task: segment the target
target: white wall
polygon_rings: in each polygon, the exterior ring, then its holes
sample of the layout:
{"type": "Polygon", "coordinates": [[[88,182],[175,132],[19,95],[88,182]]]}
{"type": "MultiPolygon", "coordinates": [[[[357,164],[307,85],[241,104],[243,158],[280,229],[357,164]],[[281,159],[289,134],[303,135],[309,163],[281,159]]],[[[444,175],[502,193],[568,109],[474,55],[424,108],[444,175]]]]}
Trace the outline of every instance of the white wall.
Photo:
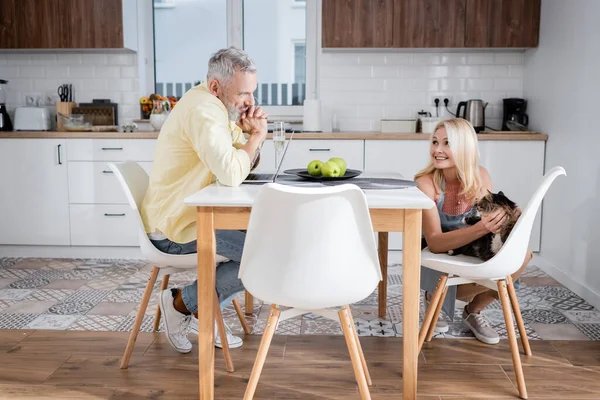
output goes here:
{"type": "Polygon", "coordinates": [[[502,98],[523,96],[523,52],[508,52],[504,51],[488,52],[443,53],[437,52],[377,52],[371,51],[353,52],[324,50],[320,57],[320,96],[322,103],[322,125],[325,131],[335,130],[348,131],[380,131],[380,119],[409,119],[417,117],[417,112],[424,108],[434,115],[433,98],[451,96],[450,111],[455,113],[459,101],[471,99],[482,99],[490,104],[486,110],[486,125],[496,129],[501,128],[502,110],[502,98]]]}
{"type": "Polygon", "coordinates": [[[543,208],[541,256],[550,263],[549,272],[567,286],[600,308],[600,181],[600,134],[598,130],[598,114],[600,94],[600,81],[598,77],[598,70],[600,63],[600,25],[596,22],[600,12],[600,2],[596,0],[565,1],[561,0],[543,0],[541,11],[541,27],[539,48],[527,51],[525,58],[524,96],[529,100],[528,111],[533,129],[549,134],[546,152],[546,169],[556,165],[564,166],[568,176],[559,178],[547,195],[543,208]]]}
{"type": "MultiPolygon", "coordinates": [[[[108,99],[119,104],[119,125],[140,117],[138,87],[138,65],[137,54],[132,53],[98,52],[89,51],[87,52],[16,52],[0,54],[0,77],[9,81],[7,89],[8,93],[7,99],[8,109],[12,112],[16,106],[25,105],[25,96],[42,97],[51,97],[53,101],[58,101],[57,89],[60,84],[73,84],[74,102],[90,102],[94,99],[108,99]]],[[[56,109],[52,104],[49,108],[53,113],[56,109]]]]}

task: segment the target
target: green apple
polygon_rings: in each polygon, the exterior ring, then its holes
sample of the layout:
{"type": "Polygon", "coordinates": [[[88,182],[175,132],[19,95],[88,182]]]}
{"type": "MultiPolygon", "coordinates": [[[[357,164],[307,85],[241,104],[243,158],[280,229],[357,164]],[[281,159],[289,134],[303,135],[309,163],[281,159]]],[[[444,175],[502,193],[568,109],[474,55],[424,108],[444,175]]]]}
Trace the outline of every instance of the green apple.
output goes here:
{"type": "Polygon", "coordinates": [[[328,160],[336,163],[339,165],[341,171],[340,172],[340,176],[344,176],[347,168],[347,165],[344,159],[337,157],[335,157],[328,160]]]}
{"type": "Polygon", "coordinates": [[[307,169],[309,175],[317,177],[322,175],[322,167],[324,164],[322,161],[318,160],[313,160],[308,164],[307,169]]]}
{"type": "Polygon", "coordinates": [[[341,176],[341,169],[339,165],[335,162],[331,161],[327,161],[329,162],[324,163],[322,167],[321,168],[321,172],[324,178],[325,177],[337,177],[341,176]]]}

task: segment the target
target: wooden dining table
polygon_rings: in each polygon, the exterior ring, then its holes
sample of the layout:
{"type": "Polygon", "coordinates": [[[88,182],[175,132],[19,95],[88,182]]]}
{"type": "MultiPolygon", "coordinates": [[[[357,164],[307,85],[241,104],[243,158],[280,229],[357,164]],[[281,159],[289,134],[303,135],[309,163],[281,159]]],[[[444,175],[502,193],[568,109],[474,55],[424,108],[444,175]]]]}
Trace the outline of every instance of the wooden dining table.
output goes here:
{"type": "MultiPolygon", "coordinates": [[[[403,383],[402,398],[406,400],[416,400],[417,385],[420,278],[422,210],[432,208],[435,203],[416,187],[388,190],[364,190],[372,221],[373,231],[378,233],[378,248],[380,265],[384,276],[387,276],[388,240],[388,232],[403,232],[402,268],[403,305],[403,366],[402,375],[403,383]]],[[[216,254],[215,230],[247,230],[251,210],[257,193],[263,185],[241,185],[237,187],[230,187],[222,185],[217,182],[210,185],[185,199],[185,204],[197,208],[198,304],[199,398],[203,400],[211,400],[215,399],[214,384],[214,321],[216,254]]],[[[379,287],[379,298],[387,296],[387,282],[384,278],[379,287]]],[[[378,378],[373,375],[373,382],[378,378]]]]}

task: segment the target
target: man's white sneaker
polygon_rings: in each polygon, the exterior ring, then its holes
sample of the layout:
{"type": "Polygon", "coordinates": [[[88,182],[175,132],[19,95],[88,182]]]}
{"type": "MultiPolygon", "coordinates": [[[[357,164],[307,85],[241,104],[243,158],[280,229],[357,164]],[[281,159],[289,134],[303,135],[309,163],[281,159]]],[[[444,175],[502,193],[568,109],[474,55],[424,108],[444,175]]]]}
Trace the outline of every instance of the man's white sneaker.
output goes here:
{"type": "MultiPolygon", "coordinates": [[[[445,333],[449,331],[449,326],[447,322],[443,317],[442,313],[441,311],[438,319],[434,328],[434,332],[437,333],[445,333]]],[[[424,316],[425,314],[430,305],[430,301],[427,298],[427,291],[424,296],[424,303],[425,309],[423,313],[424,316]]]]}
{"type": "MultiPolygon", "coordinates": [[[[242,338],[234,335],[227,324],[224,324],[227,335],[227,339],[229,348],[238,348],[242,346],[243,342],[242,338]]],[[[197,331],[198,324],[198,320],[192,316],[192,318],[189,329],[189,332],[193,334],[198,335],[198,329],[197,331]]],[[[215,323],[214,341],[214,345],[219,348],[222,348],[222,346],[218,330],[217,324],[215,323]]]]}
{"type": "Polygon", "coordinates": [[[186,315],[177,311],[173,304],[174,298],[170,288],[161,292],[159,301],[161,312],[163,318],[166,336],[168,341],[175,350],[181,353],[189,353],[193,346],[187,337],[188,328],[190,324],[191,315],[186,315]]]}

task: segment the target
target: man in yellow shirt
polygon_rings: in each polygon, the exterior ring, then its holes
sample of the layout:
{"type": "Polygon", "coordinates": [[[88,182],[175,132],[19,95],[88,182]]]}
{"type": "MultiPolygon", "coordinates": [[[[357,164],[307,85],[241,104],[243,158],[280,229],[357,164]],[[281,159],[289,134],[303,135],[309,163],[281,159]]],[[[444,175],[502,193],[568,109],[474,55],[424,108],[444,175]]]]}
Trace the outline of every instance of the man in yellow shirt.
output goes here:
{"type": "MultiPolygon", "coordinates": [[[[206,82],[191,89],[180,99],[166,120],[159,134],[149,186],[141,207],[141,214],[150,240],[161,251],[172,254],[187,254],[196,252],[196,224],[195,209],[184,205],[183,199],[217,180],[222,184],[230,186],[240,185],[258,161],[260,148],[267,134],[267,114],[259,107],[255,107],[253,94],[257,86],[256,69],[254,63],[244,51],[232,47],[217,51],[209,61],[206,82]]],[[[179,352],[186,353],[191,351],[192,346],[187,336],[192,314],[197,313],[197,280],[193,283],[180,289],[165,290],[161,293],[160,302],[168,341],[179,352]]],[[[238,293],[244,289],[238,274],[245,233],[237,231],[216,231],[216,238],[218,259],[225,260],[216,269],[216,288],[222,308],[238,293]]],[[[233,335],[227,327],[229,347],[235,348],[242,345],[242,339],[233,335]]],[[[221,347],[220,339],[215,332],[215,345],[221,347]]]]}

